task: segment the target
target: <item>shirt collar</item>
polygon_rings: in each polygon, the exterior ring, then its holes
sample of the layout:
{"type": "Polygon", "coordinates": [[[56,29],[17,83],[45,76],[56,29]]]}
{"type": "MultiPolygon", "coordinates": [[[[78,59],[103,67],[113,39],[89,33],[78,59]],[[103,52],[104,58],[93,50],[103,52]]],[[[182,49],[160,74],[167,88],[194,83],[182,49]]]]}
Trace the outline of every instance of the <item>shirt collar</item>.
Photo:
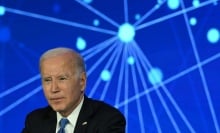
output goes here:
{"type": "MultiPolygon", "coordinates": [[[[80,102],[77,106],[67,118],[69,120],[69,124],[70,124],[74,127],[75,127],[79,114],[80,110],[81,110],[84,99],[84,95],[82,99],[80,102]]],[[[59,127],[59,122],[63,117],[64,116],[60,116],[62,115],[58,112],[56,113],[57,115],[57,127],[59,127]]]]}

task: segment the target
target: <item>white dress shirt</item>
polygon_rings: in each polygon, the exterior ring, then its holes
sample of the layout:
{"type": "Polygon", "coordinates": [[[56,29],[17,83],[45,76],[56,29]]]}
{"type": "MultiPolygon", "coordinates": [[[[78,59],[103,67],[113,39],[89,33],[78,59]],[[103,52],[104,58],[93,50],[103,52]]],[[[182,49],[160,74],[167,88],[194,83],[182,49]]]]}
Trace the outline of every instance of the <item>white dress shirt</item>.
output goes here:
{"type": "MultiPolygon", "coordinates": [[[[84,96],[83,98],[79,104],[67,118],[69,121],[70,122],[66,125],[65,129],[65,133],[73,133],[75,128],[76,124],[79,114],[80,111],[84,100],[84,96]]],[[[57,120],[56,129],[56,133],[59,131],[60,127],[59,125],[59,121],[63,118],[60,113],[57,112],[56,115],[57,113],[57,120]]]]}

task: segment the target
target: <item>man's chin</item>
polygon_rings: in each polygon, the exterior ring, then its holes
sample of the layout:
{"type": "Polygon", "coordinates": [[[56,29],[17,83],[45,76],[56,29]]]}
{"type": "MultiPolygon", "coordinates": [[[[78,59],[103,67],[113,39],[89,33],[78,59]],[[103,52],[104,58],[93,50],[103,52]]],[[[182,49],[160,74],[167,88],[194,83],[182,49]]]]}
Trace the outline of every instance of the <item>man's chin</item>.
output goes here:
{"type": "Polygon", "coordinates": [[[51,106],[54,111],[59,112],[63,112],[64,111],[64,107],[62,107],[55,105],[53,105],[51,106]]]}

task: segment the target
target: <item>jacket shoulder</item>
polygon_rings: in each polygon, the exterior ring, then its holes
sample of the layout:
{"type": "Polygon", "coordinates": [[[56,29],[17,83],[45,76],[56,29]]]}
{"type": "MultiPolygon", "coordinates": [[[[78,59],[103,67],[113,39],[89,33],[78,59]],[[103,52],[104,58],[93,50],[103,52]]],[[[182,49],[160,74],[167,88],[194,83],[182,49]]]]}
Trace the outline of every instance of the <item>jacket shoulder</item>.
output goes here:
{"type": "Polygon", "coordinates": [[[55,113],[50,106],[47,106],[47,107],[36,109],[29,113],[27,116],[30,120],[31,117],[32,121],[34,119],[41,119],[45,118],[50,117],[50,115],[56,114],[55,113]]]}

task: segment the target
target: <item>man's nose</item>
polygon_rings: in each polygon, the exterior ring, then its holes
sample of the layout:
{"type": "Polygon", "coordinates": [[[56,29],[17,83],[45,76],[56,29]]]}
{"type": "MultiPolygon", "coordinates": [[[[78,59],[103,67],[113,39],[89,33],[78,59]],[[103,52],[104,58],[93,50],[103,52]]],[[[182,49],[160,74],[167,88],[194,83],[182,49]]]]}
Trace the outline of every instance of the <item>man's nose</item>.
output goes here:
{"type": "Polygon", "coordinates": [[[52,83],[51,90],[53,92],[58,92],[59,91],[59,87],[57,81],[54,80],[52,83]]]}

